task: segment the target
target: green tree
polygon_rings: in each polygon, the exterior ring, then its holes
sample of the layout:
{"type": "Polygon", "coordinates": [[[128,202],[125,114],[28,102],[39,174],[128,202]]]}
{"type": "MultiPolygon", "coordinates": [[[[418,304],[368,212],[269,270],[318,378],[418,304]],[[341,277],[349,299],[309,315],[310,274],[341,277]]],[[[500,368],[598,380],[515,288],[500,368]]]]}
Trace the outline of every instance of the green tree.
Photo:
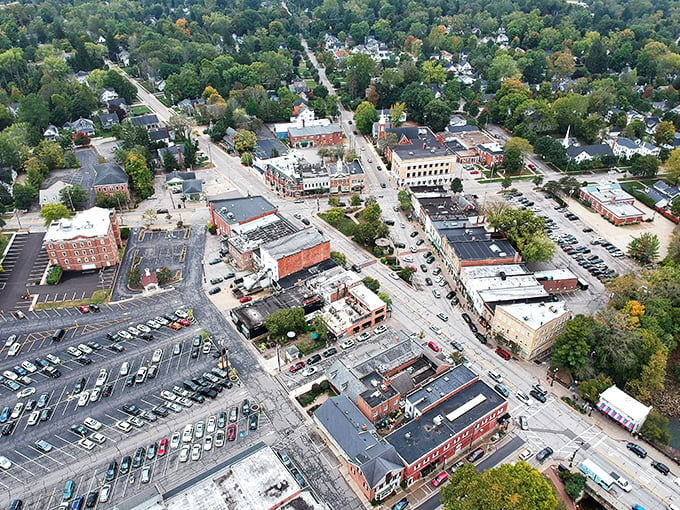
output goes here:
{"type": "Polygon", "coordinates": [[[506,174],[501,182],[501,186],[504,190],[510,188],[512,185],[512,181],[511,177],[507,172],[506,174]]]}
{"type": "Polygon", "coordinates": [[[440,99],[434,99],[425,105],[424,114],[424,120],[426,125],[432,129],[435,133],[443,131],[449,123],[451,113],[451,109],[447,103],[440,99]]]}
{"type": "Polygon", "coordinates": [[[378,297],[384,302],[388,305],[390,305],[392,304],[392,300],[388,294],[384,292],[377,292],[378,297]]]}
{"type": "Polygon", "coordinates": [[[251,131],[244,129],[238,129],[235,136],[234,145],[235,149],[239,152],[252,152],[256,145],[257,141],[257,137],[255,133],[251,131]]]}
{"type": "Polygon", "coordinates": [[[58,220],[62,218],[70,218],[70,213],[68,209],[64,204],[58,203],[50,203],[44,205],[41,209],[40,215],[45,221],[45,226],[47,227],[54,221],[58,220]]]}
{"type": "Polygon", "coordinates": [[[606,72],[608,67],[608,57],[607,50],[603,44],[599,35],[592,43],[584,62],[587,68],[591,73],[598,74],[606,72]]]}
{"type": "Polygon", "coordinates": [[[343,253],[336,251],[331,251],[330,255],[333,260],[339,265],[344,268],[345,268],[347,264],[347,260],[345,255],[343,253]]]}
{"type": "Polygon", "coordinates": [[[34,150],[34,154],[39,158],[41,162],[45,164],[49,171],[60,168],[63,168],[65,163],[64,156],[64,152],[60,145],[56,142],[42,140],[34,150]]]}
{"type": "Polygon", "coordinates": [[[652,410],[649,414],[640,430],[641,434],[649,438],[653,441],[663,444],[668,444],[671,438],[669,427],[669,419],[654,410],[652,410]]]}
{"type": "Polygon", "coordinates": [[[658,158],[652,155],[644,155],[633,158],[630,169],[630,171],[633,175],[643,177],[653,177],[657,174],[660,162],[658,158]]]}
{"type": "Polygon", "coordinates": [[[401,117],[406,110],[406,104],[402,102],[395,102],[390,108],[390,116],[391,122],[393,126],[398,127],[402,125],[401,117]]]}
{"type": "Polygon", "coordinates": [[[477,510],[481,508],[488,510],[506,510],[510,508],[514,510],[555,510],[557,506],[557,501],[550,484],[541,473],[526,462],[519,462],[515,464],[505,464],[479,473],[472,463],[467,463],[453,473],[450,478],[450,482],[441,489],[441,500],[445,510],[477,510]]]}
{"type": "Polygon", "coordinates": [[[162,286],[166,284],[171,281],[173,276],[171,270],[167,267],[163,266],[156,270],[156,274],[157,280],[159,285],[162,286]]]}
{"type": "Polygon", "coordinates": [[[579,382],[578,385],[579,394],[586,400],[593,403],[597,402],[601,393],[614,384],[613,380],[610,377],[600,374],[595,378],[579,382]]]}
{"type": "Polygon", "coordinates": [[[354,53],[346,61],[346,79],[349,95],[351,100],[363,97],[372,77],[375,73],[376,65],[372,58],[366,54],[362,53],[354,53]]]}
{"type": "Polygon", "coordinates": [[[79,182],[70,186],[68,186],[60,190],[59,194],[61,203],[72,210],[75,210],[78,204],[86,203],[90,197],[89,193],[79,182]]]}
{"type": "Polygon", "coordinates": [[[628,245],[627,250],[630,257],[642,264],[648,264],[657,260],[659,255],[659,240],[656,234],[644,233],[638,237],[634,237],[632,241],[628,245]]]}
{"type": "Polygon", "coordinates": [[[339,224],[345,217],[345,212],[343,208],[339,207],[334,207],[329,210],[324,215],[325,219],[329,224],[334,226],[339,224]]]}
{"type": "Polygon", "coordinates": [[[299,307],[294,308],[284,308],[272,313],[266,317],[264,324],[268,332],[275,338],[284,338],[287,332],[292,331],[298,331],[304,329],[306,325],[304,310],[299,307]]]}
{"type": "Polygon", "coordinates": [[[389,232],[388,226],[381,222],[364,222],[354,226],[352,237],[356,242],[365,246],[371,246],[374,244],[375,240],[381,237],[385,237],[389,232]]]}
{"type": "Polygon", "coordinates": [[[421,81],[426,84],[435,83],[440,85],[446,82],[447,72],[445,68],[437,60],[429,60],[424,62],[423,63],[421,69],[421,81]]]}
{"type": "Polygon", "coordinates": [[[365,277],[363,280],[364,285],[370,290],[375,293],[377,293],[380,287],[380,282],[377,280],[373,278],[369,277],[365,277]]]}
{"type": "Polygon", "coordinates": [[[586,484],[586,479],[584,475],[580,473],[576,472],[570,474],[569,478],[565,484],[565,491],[568,496],[572,501],[576,501],[581,495],[586,484]]]}
{"type": "Polygon", "coordinates": [[[246,166],[250,166],[253,164],[254,160],[252,153],[248,152],[244,152],[246,153],[243,153],[240,160],[242,165],[246,166]]]}
{"type": "Polygon", "coordinates": [[[135,152],[129,152],[125,160],[124,168],[126,173],[129,175],[132,181],[132,186],[137,196],[141,199],[145,199],[154,194],[153,178],[152,174],[147,166],[145,157],[135,152]]]}
{"type": "Polygon", "coordinates": [[[555,246],[547,237],[544,230],[545,221],[530,210],[507,207],[497,212],[491,211],[487,212],[487,221],[491,227],[503,232],[506,237],[517,249],[527,262],[549,261],[554,254],[555,246]]]}
{"type": "Polygon", "coordinates": [[[128,287],[133,288],[139,288],[141,285],[141,273],[138,267],[133,267],[128,271],[127,276],[127,281],[128,287]]]}
{"type": "Polygon", "coordinates": [[[659,349],[651,355],[649,360],[643,367],[639,378],[630,380],[626,385],[626,390],[637,399],[643,402],[652,403],[652,395],[663,392],[665,385],[665,380],[668,357],[668,348],[664,345],[660,345],[659,349]]]}
{"type": "Polygon", "coordinates": [[[521,150],[517,147],[511,147],[510,149],[506,149],[504,153],[503,162],[506,170],[506,174],[519,174],[524,164],[521,150]]]}
{"type": "Polygon", "coordinates": [[[655,132],[655,141],[657,145],[669,145],[672,143],[675,132],[675,127],[672,121],[661,121],[657,126],[655,132]]]}
{"type": "Polygon", "coordinates": [[[416,271],[412,268],[407,266],[399,270],[398,274],[401,279],[407,282],[411,282],[412,280],[413,275],[416,271]]]}
{"type": "Polygon", "coordinates": [[[29,184],[23,185],[14,183],[13,188],[13,195],[14,199],[15,207],[20,210],[25,210],[29,209],[31,204],[38,194],[37,190],[29,184]]]}
{"type": "Polygon", "coordinates": [[[319,340],[326,342],[328,338],[328,329],[329,331],[328,325],[325,320],[323,316],[318,315],[311,321],[316,333],[319,335],[319,340]]]}
{"type": "Polygon", "coordinates": [[[166,150],[163,154],[163,159],[162,163],[163,165],[163,169],[167,172],[171,172],[179,169],[179,164],[177,159],[174,154],[171,150],[166,150]]]}
{"type": "Polygon", "coordinates": [[[381,216],[381,211],[380,205],[376,203],[372,203],[374,204],[367,205],[364,209],[361,214],[363,219],[367,222],[371,223],[379,221],[381,216]]]}
{"type": "Polygon", "coordinates": [[[143,212],[142,219],[144,224],[147,229],[157,220],[157,214],[155,210],[153,209],[148,209],[143,212]]]}
{"type": "Polygon", "coordinates": [[[371,103],[367,101],[363,101],[357,108],[354,114],[354,118],[355,124],[358,130],[365,134],[371,133],[373,124],[378,121],[378,115],[375,106],[371,103]]]}
{"type": "Polygon", "coordinates": [[[577,372],[588,364],[591,347],[595,344],[594,321],[590,316],[578,315],[567,323],[564,330],[556,339],[553,346],[553,362],[557,365],[572,371],[577,372]]]}
{"type": "Polygon", "coordinates": [[[680,179],[680,148],[675,148],[670,154],[664,165],[664,170],[666,175],[668,179],[672,181],[675,186],[680,179]]]}
{"type": "Polygon", "coordinates": [[[361,204],[361,199],[360,195],[356,194],[355,194],[351,196],[350,201],[351,206],[356,207],[360,206],[361,204]]]}
{"type": "Polygon", "coordinates": [[[461,179],[457,177],[456,177],[452,179],[450,186],[451,191],[455,193],[462,193],[463,191],[463,185],[461,179]]]}
{"type": "Polygon", "coordinates": [[[42,130],[49,124],[50,113],[48,104],[43,98],[36,94],[29,94],[21,99],[18,112],[18,122],[25,122],[42,130]]]}
{"type": "Polygon", "coordinates": [[[410,210],[412,208],[411,197],[410,193],[406,190],[399,190],[397,197],[401,210],[406,211],[410,210]]]}

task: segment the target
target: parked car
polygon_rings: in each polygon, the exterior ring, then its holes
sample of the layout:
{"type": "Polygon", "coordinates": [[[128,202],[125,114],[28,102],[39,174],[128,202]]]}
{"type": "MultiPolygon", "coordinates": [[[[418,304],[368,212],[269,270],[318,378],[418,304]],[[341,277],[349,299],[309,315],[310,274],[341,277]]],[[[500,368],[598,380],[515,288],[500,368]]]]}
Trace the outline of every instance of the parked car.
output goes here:
{"type": "Polygon", "coordinates": [[[542,462],[553,454],[553,449],[548,446],[546,446],[546,447],[536,454],[536,459],[540,462],[542,462]]]}

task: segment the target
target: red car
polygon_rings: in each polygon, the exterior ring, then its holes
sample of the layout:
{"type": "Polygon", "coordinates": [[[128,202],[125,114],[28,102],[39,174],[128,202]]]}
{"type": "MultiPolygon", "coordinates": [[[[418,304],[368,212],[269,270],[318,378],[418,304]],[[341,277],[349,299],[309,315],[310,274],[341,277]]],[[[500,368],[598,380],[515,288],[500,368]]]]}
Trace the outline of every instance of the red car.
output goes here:
{"type": "Polygon", "coordinates": [[[427,345],[431,349],[435,352],[440,352],[441,349],[440,348],[435,342],[431,341],[429,341],[427,345]]]}
{"type": "Polygon", "coordinates": [[[177,322],[173,322],[169,324],[169,327],[175,330],[177,330],[181,329],[182,325],[177,322]]]}
{"type": "Polygon", "coordinates": [[[246,303],[252,301],[252,297],[250,296],[245,296],[239,299],[240,303],[246,303]]]}
{"type": "Polygon", "coordinates": [[[536,170],[536,166],[533,164],[528,164],[527,166],[532,170],[536,170]]]}
{"type": "Polygon", "coordinates": [[[236,424],[232,424],[228,426],[227,433],[227,440],[230,441],[234,441],[236,438],[236,424]]]}
{"type": "Polygon", "coordinates": [[[163,438],[159,443],[159,445],[157,451],[157,455],[160,456],[164,456],[167,451],[168,440],[167,438],[163,438]]]}
{"type": "Polygon", "coordinates": [[[188,320],[183,318],[179,318],[177,322],[184,326],[188,326],[192,323],[188,320]]]}
{"type": "Polygon", "coordinates": [[[304,361],[300,361],[294,364],[289,367],[289,371],[293,373],[298,371],[305,367],[305,365],[304,361]]]}
{"type": "Polygon", "coordinates": [[[434,487],[438,487],[447,481],[449,477],[448,473],[444,472],[443,472],[438,475],[432,480],[432,484],[434,487]]]}
{"type": "Polygon", "coordinates": [[[497,348],[495,351],[499,356],[506,360],[510,360],[511,356],[508,352],[500,348],[497,348]]]}
{"type": "Polygon", "coordinates": [[[84,314],[89,313],[90,313],[90,309],[86,306],[82,305],[77,307],[80,312],[84,314]]]}

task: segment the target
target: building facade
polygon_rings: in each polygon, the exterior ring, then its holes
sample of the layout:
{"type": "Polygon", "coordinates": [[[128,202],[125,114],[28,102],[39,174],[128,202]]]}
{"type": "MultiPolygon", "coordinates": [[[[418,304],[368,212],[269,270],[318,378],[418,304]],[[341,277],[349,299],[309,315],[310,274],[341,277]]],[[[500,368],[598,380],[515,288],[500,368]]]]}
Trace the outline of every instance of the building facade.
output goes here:
{"type": "Polygon", "coordinates": [[[621,188],[620,184],[612,182],[602,182],[598,184],[589,185],[579,189],[578,195],[581,200],[588,202],[593,209],[610,222],[615,225],[637,224],[643,221],[644,213],[634,205],[635,199],[621,188]]]}
{"type": "Polygon", "coordinates": [[[95,193],[103,193],[108,195],[112,195],[116,193],[122,193],[130,200],[129,178],[128,174],[115,162],[106,162],[108,163],[99,164],[94,167],[95,173],[95,179],[93,185],[95,193]]]}
{"type": "Polygon", "coordinates": [[[94,269],[115,265],[120,262],[119,253],[122,243],[117,218],[114,210],[95,207],[88,210],[79,212],[72,218],[64,218],[54,222],[49,226],[42,243],[50,259],[50,265],[59,265],[66,271],[78,271],[94,269]]]}
{"type": "Polygon", "coordinates": [[[291,147],[313,147],[327,145],[333,145],[342,143],[344,139],[344,134],[341,127],[337,124],[331,124],[324,126],[289,127],[288,131],[288,138],[291,147]]]}
{"type": "Polygon", "coordinates": [[[277,213],[278,209],[271,203],[261,196],[249,196],[230,199],[219,200],[219,199],[210,200],[209,204],[211,223],[216,226],[216,230],[219,235],[230,236],[234,233],[238,233],[245,228],[247,228],[247,223],[254,221],[265,216],[277,213]]]}

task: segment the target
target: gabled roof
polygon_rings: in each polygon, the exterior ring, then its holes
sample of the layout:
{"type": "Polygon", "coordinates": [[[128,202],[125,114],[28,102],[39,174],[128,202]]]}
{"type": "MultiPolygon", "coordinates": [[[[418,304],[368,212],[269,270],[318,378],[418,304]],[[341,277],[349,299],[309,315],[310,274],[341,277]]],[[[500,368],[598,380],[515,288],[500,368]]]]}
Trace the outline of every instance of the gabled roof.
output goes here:
{"type": "Polygon", "coordinates": [[[158,117],[154,114],[144,114],[139,116],[130,117],[129,120],[133,125],[142,126],[146,126],[159,123],[158,117]]]}
{"type": "Polygon", "coordinates": [[[108,162],[94,166],[95,174],[94,186],[117,184],[128,184],[128,176],[123,169],[116,162],[108,162]]]}
{"type": "Polygon", "coordinates": [[[192,180],[196,178],[195,172],[187,172],[173,171],[165,176],[166,183],[172,181],[181,181],[192,180]]]}
{"type": "Polygon", "coordinates": [[[182,190],[183,194],[187,195],[194,194],[198,194],[202,193],[202,181],[197,179],[193,179],[191,180],[187,180],[182,183],[182,190]]]}
{"type": "Polygon", "coordinates": [[[567,156],[571,158],[575,158],[580,154],[584,152],[593,157],[612,156],[613,152],[610,146],[606,144],[594,144],[596,145],[576,146],[570,146],[567,150],[567,156]]]}

